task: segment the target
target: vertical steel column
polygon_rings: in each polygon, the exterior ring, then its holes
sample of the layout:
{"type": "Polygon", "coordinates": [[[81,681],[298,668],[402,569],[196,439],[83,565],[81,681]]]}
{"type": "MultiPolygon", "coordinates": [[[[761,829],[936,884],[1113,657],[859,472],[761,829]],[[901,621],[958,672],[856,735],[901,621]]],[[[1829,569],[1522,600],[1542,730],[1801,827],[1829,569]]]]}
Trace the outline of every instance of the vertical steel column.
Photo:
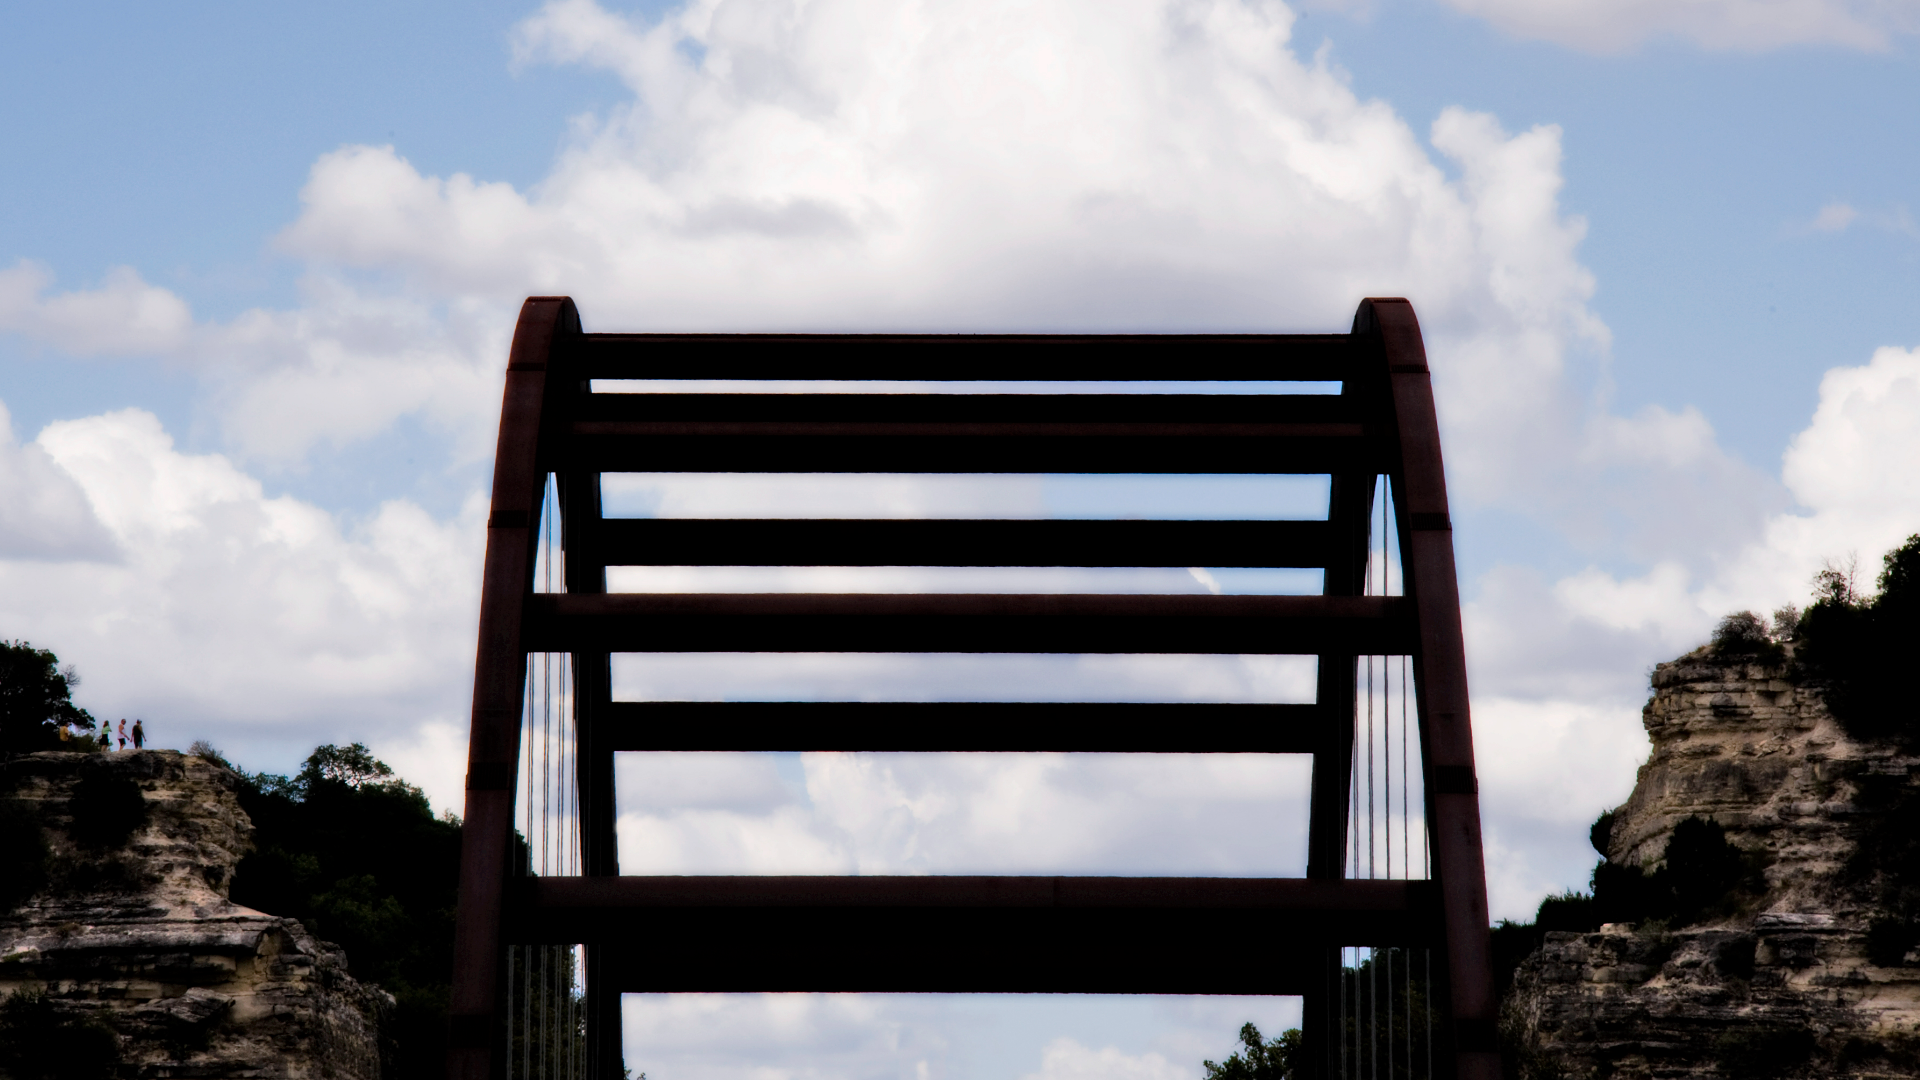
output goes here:
{"type": "Polygon", "coordinates": [[[1457,579],[1436,412],[1419,324],[1410,304],[1400,299],[1369,299],[1357,311],[1353,333],[1374,339],[1389,385],[1403,471],[1396,488],[1406,585],[1418,612],[1419,650],[1414,659],[1433,876],[1439,887],[1444,948],[1442,971],[1454,1073],[1460,1080],[1495,1080],[1500,1074],[1485,879],[1457,579]]]}
{"type": "MultiPolygon", "coordinates": [[[[1349,654],[1319,654],[1316,699],[1323,719],[1321,747],[1313,757],[1307,877],[1328,880],[1342,879],[1350,826],[1346,819],[1352,766],[1357,658],[1349,654]]],[[[1359,474],[1335,474],[1330,481],[1329,517],[1338,538],[1325,567],[1324,594],[1331,596],[1356,596],[1362,593],[1368,546],[1374,476],[1359,474]]]]}
{"type": "MultiPolygon", "coordinates": [[[[1337,881],[1344,877],[1350,824],[1348,814],[1354,750],[1357,657],[1346,654],[1322,654],[1317,657],[1316,701],[1320,714],[1320,744],[1313,757],[1310,797],[1307,878],[1337,881]]],[[[1327,517],[1335,538],[1324,565],[1323,594],[1331,596],[1358,596],[1364,589],[1375,478],[1370,471],[1331,474],[1327,517]]],[[[1326,1064],[1332,1045],[1326,1038],[1336,1024],[1337,1004],[1328,992],[1303,999],[1304,1055],[1316,1070],[1326,1064]]],[[[1341,986],[1340,943],[1330,941],[1321,950],[1327,986],[1341,986]]],[[[1341,394],[1351,401],[1366,401],[1370,386],[1359,384],[1350,372],[1341,394]]]]}
{"type": "Polygon", "coordinates": [[[499,1014],[503,963],[502,928],[505,887],[511,866],[512,819],[527,659],[522,643],[523,610],[533,585],[535,541],[544,494],[544,471],[538,459],[551,347],[555,336],[579,332],[578,315],[570,298],[534,297],[525,302],[514,336],[506,378],[488,526],[472,714],[450,1004],[448,1072],[451,1080],[497,1080],[504,1067],[505,1026],[499,1014]]]}
{"type": "MultiPolygon", "coordinates": [[[[605,652],[572,653],[576,757],[576,783],[582,876],[618,876],[614,754],[608,747],[604,728],[607,705],[611,702],[610,654],[605,652]]],[[[606,590],[606,550],[599,534],[603,513],[599,473],[564,467],[556,476],[562,511],[561,547],[565,560],[565,587],[569,594],[603,594],[606,590]]],[[[619,1080],[622,1070],[620,994],[606,989],[614,983],[608,947],[589,943],[585,957],[588,1076],[594,1080],[619,1080]]],[[[557,348],[554,412],[561,423],[574,419],[591,390],[591,380],[571,363],[573,358],[562,342],[557,348]]]]}

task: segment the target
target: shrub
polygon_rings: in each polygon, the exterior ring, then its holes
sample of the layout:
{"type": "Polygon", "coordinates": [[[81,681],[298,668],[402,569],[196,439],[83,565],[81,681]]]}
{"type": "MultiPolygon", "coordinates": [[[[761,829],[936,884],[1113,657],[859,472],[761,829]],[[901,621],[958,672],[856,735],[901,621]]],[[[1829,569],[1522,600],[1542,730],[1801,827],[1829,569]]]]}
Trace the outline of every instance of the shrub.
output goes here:
{"type": "Polygon", "coordinates": [[[0,915],[9,911],[46,886],[49,849],[44,832],[37,815],[27,806],[13,800],[0,801],[0,869],[0,915]]]}
{"type": "Polygon", "coordinates": [[[1752,611],[1741,611],[1729,615],[1721,620],[1713,635],[1712,644],[1716,651],[1724,655],[1761,655],[1780,652],[1770,633],[1767,621],[1752,611]]]}
{"type": "Polygon", "coordinates": [[[64,1015],[42,992],[16,991],[0,1002],[0,1074],[14,1080],[105,1080],[113,1076],[121,1055],[118,1036],[101,1021],[64,1015]]]}
{"type": "Polygon", "coordinates": [[[1815,1049],[1814,1035],[1804,1028],[1755,1028],[1725,1032],[1715,1039],[1714,1055],[1721,1072],[1730,1077],[1764,1080],[1794,1069],[1808,1059],[1815,1049]]]}
{"type": "Polygon", "coordinates": [[[1615,819],[1615,813],[1610,810],[1602,813],[1590,827],[1589,835],[1590,845],[1604,858],[1609,857],[1609,847],[1615,819]]]}
{"type": "Polygon", "coordinates": [[[1650,872],[1634,866],[1603,860],[1593,871],[1593,909],[1596,922],[1637,922],[1650,919],[1671,920],[1684,926],[1723,909],[1754,884],[1754,870],[1744,853],[1726,839],[1724,828],[1709,820],[1691,817],[1677,824],[1663,853],[1662,865],[1650,872]]]}
{"type": "Polygon", "coordinates": [[[1590,894],[1569,890],[1559,894],[1545,898],[1537,910],[1535,926],[1542,934],[1553,931],[1588,932],[1595,930],[1601,925],[1595,900],[1590,894]]]}
{"type": "Polygon", "coordinates": [[[1772,619],[1774,640],[1783,644],[1797,641],[1800,621],[1802,616],[1801,612],[1796,605],[1789,603],[1775,610],[1772,619]]]}
{"type": "Polygon", "coordinates": [[[1867,951],[1871,963],[1880,967],[1898,967],[1904,964],[1906,955],[1916,943],[1914,928],[1907,919],[1883,915],[1874,917],[1870,922],[1866,936],[1867,951]]]}
{"type": "Polygon", "coordinates": [[[144,824],[148,807],[138,782],[129,777],[109,774],[102,766],[86,770],[75,787],[70,806],[72,817],[71,835],[75,842],[85,847],[101,850],[115,849],[124,845],[134,831],[144,824]]]}
{"type": "Polygon", "coordinates": [[[1716,822],[1690,816],[1676,826],[1665,850],[1665,870],[1673,914],[1682,924],[1695,921],[1719,907],[1746,882],[1747,872],[1742,853],[1726,839],[1724,828],[1716,822]]]}
{"type": "Polygon", "coordinates": [[[1725,977],[1747,980],[1751,979],[1755,968],[1758,940],[1751,935],[1739,934],[1722,940],[1712,948],[1712,958],[1715,969],[1725,977]]]}
{"type": "Polygon", "coordinates": [[[1658,872],[1650,874],[1635,866],[1603,860],[1593,871],[1592,878],[1595,914],[1599,922],[1636,922],[1651,918],[1666,918],[1670,911],[1664,879],[1658,872]]]}
{"type": "Polygon", "coordinates": [[[213,764],[235,771],[234,766],[224,756],[221,752],[205,739],[196,739],[189,745],[188,754],[213,764]]]}

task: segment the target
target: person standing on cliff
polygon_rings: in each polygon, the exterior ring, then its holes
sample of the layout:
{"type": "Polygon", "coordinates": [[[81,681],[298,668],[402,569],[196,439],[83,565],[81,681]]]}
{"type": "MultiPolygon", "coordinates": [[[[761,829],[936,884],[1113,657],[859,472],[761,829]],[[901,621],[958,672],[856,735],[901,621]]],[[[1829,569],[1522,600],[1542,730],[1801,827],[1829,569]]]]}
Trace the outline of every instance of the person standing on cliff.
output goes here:
{"type": "Polygon", "coordinates": [[[144,733],[141,720],[136,719],[132,729],[132,737],[135,750],[143,749],[144,745],[144,733]]]}
{"type": "Polygon", "coordinates": [[[126,719],[122,718],[119,723],[118,734],[119,749],[124,751],[128,745],[129,738],[126,719]]]}
{"type": "Polygon", "coordinates": [[[101,722],[101,727],[97,742],[99,747],[102,752],[112,751],[111,722],[104,719],[101,722]]]}

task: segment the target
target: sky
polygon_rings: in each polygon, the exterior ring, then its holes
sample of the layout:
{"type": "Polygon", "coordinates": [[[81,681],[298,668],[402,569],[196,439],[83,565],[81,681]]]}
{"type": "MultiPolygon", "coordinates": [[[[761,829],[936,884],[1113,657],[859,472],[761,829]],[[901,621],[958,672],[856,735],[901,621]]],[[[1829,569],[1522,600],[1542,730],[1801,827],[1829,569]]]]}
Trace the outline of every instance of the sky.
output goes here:
{"type": "MultiPolygon", "coordinates": [[[[1804,601],[1815,570],[1854,557],[1869,579],[1881,553],[1920,528],[1920,240],[1915,0],[1274,0],[733,0],[375,5],[14,3],[0,48],[0,634],[54,650],[83,676],[76,700],[99,716],[142,716],[161,746],[206,739],[249,768],[290,772],[316,743],[363,740],[445,809],[458,811],[490,460],[507,340],[524,295],[573,294],[590,330],[1339,331],[1363,295],[1409,296],[1427,333],[1454,507],[1494,914],[1525,919],[1542,896],[1587,883],[1586,825],[1625,796],[1647,747],[1639,719],[1651,666],[1698,646],[1725,613],[1804,601]]],[[[1298,762],[1250,759],[868,758],[776,754],[622,762],[621,833],[635,870],[1297,872],[1298,762]]],[[[653,1076],[1176,1077],[1228,1051],[1238,1022],[1285,1023],[1295,1003],[1180,999],[633,998],[626,1022],[653,1076]]],[[[627,662],[629,696],[1022,696],[1099,692],[1136,699],[1297,700],[1312,674],[1292,661],[1060,661],[813,657],[782,665],[627,662]]],[[[773,490],[636,475],[609,486],[620,513],[705,515],[832,499],[871,515],[1078,516],[1145,502],[1156,515],[1301,514],[1313,491],[982,477],[773,490]]],[[[1297,591],[1300,581],[1204,572],[1153,578],[830,578],[836,587],[1297,591]]],[[[621,587],[813,588],[829,578],[659,575],[621,587]]]]}

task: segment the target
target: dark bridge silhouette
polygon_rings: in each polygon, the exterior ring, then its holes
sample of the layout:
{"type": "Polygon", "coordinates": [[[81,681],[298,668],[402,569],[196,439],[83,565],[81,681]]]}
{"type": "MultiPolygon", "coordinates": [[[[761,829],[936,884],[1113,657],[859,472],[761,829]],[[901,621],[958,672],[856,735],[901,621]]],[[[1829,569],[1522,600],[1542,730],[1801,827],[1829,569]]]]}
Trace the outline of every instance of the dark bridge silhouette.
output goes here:
{"type": "Polygon", "coordinates": [[[1419,324],[1405,300],[1364,300],[1347,335],[586,335],[570,298],[528,299],[512,344],[494,475],[473,707],[450,1039],[457,1080],[621,1076],[619,993],[646,991],[861,991],[1302,994],[1309,1074],[1326,1077],[1498,1076],[1482,852],[1454,558],[1434,405],[1419,324]],[[619,876],[615,839],[614,756],[622,750],[825,750],[1312,753],[1307,878],[619,876]],[[1314,704],[613,702],[609,658],[619,652],[1303,653],[1319,658],[1314,704]],[[1314,521],[610,519],[601,514],[601,473],[1318,473],[1332,477],[1327,517],[1314,521]],[[1324,571],[1320,595],[607,594],[609,565],[1292,567],[1324,571]],[[1340,383],[1341,393],[595,393],[593,379],[1340,383]]]}

